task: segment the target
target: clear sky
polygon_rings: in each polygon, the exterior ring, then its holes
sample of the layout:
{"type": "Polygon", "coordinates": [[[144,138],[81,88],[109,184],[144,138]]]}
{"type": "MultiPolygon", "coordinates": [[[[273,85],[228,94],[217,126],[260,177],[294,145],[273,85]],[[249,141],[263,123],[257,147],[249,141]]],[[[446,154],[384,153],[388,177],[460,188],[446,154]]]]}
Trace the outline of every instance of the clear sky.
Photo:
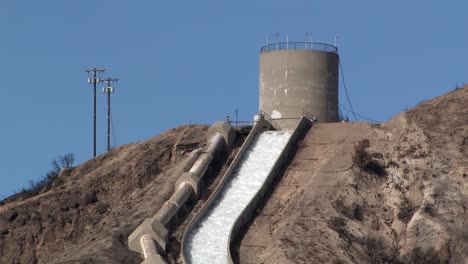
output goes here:
{"type": "MultiPolygon", "coordinates": [[[[51,168],[50,162],[66,152],[75,153],[76,165],[92,158],[92,88],[87,83],[86,67],[101,67],[107,69],[103,76],[119,78],[112,96],[114,136],[112,142],[117,145],[147,139],[175,126],[191,123],[210,124],[238,110],[240,119],[251,119],[258,107],[258,58],[260,46],[265,45],[267,35],[279,32],[281,40],[303,41],[305,32],[313,33],[314,41],[333,43],[336,36],[348,90],[356,112],[372,119],[386,121],[394,115],[425,100],[452,90],[468,80],[468,35],[467,18],[468,2],[464,0],[434,1],[319,0],[315,1],[241,0],[160,1],[86,0],[74,1],[52,0],[3,1],[0,5],[0,48],[0,199],[28,186],[28,181],[40,178],[51,168]]],[[[104,153],[106,145],[106,96],[98,92],[98,153],[104,153]]],[[[346,105],[345,98],[340,95],[342,104],[346,105]]],[[[344,94],[341,84],[340,93],[344,94]]]]}

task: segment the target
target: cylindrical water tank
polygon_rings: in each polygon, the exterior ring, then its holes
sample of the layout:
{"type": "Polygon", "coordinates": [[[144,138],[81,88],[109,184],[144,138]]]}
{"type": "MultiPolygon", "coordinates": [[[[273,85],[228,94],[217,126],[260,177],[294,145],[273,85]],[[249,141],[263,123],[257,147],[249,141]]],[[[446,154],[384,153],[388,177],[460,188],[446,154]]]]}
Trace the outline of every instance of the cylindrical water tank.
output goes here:
{"type": "Polygon", "coordinates": [[[315,117],[320,122],[338,122],[338,66],[339,60],[336,47],[327,44],[290,42],[288,43],[276,43],[268,45],[262,48],[260,56],[259,85],[259,110],[269,115],[282,130],[290,130],[294,128],[300,117],[305,116],[311,118],[315,117]]]}

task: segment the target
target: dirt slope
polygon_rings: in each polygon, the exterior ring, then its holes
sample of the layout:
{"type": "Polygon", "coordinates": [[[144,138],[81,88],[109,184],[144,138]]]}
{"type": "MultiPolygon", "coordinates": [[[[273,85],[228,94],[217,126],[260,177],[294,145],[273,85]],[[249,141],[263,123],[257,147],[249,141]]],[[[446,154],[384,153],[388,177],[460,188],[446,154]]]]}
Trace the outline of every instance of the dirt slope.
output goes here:
{"type": "Polygon", "coordinates": [[[155,213],[172,193],[175,181],[181,173],[189,155],[176,152],[175,146],[184,143],[196,143],[200,146],[204,145],[206,126],[183,126],[168,131],[154,138],[137,143],[118,147],[70,171],[62,172],[59,178],[63,183],[35,197],[23,200],[20,195],[14,198],[8,198],[8,203],[0,206],[0,263],[140,263],[142,260],[139,255],[129,251],[126,245],[127,237],[141,221],[155,213]]]}
{"type": "Polygon", "coordinates": [[[239,256],[241,263],[458,263],[468,263],[468,155],[468,85],[442,96],[421,104],[383,124],[353,123],[320,124],[313,126],[304,139],[294,159],[269,199],[240,241],[239,256]]]}

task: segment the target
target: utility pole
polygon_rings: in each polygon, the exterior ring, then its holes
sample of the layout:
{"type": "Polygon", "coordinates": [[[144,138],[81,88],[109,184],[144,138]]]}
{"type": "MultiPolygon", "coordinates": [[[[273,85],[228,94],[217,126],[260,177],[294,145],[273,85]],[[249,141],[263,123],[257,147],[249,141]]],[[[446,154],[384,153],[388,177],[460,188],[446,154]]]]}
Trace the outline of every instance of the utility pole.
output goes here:
{"type": "Polygon", "coordinates": [[[97,83],[101,82],[100,78],[97,76],[101,73],[104,72],[104,69],[103,69],[94,68],[85,70],[88,74],[92,73],[92,77],[88,77],[88,82],[89,84],[93,84],[94,90],[94,109],[93,113],[94,113],[93,117],[94,121],[93,136],[93,157],[96,157],[96,91],[97,83]]]}
{"type": "Polygon", "coordinates": [[[237,129],[238,125],[238,111],[236,107],[235,112],[235,119],[236,125],[235,125],[237,129]]]}
{"type": "Polygon", "coordinates": [[[111,83],[119,81],[117,80],[119,79],[106,78],[108,79],[103,79],[102,81],[107,83],[107,87],[103,87],[102,93],[107,93],[107,151],[109,151],[111,147],[110,146],[111,123],[111,98],[110,94],[114,92],[114,88],[111,85],[111,83]]]}

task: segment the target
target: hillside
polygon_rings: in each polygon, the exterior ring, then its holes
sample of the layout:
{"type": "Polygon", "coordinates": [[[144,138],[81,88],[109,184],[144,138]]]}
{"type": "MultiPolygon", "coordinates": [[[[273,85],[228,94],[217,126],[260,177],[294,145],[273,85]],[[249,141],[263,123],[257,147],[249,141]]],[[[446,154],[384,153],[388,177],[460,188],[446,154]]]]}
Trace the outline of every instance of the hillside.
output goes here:
{"type": "Polygon", "coordinates": [[[290,166],[240,243],[239,257],[242,263],[468,263],[468,108],[468,86],[421,104],[380,125],[364,123],[339,123],[314,125],[305,138],[290,166]]]}
{"type": "MultiPolygon", "coordinates": [[[[364,123],[335,123],[314,125],[303,139],[295,156],[249,228],[241,236],[236,247],[240,263],[468,263],[468,167],[468,85],[447,94],[421,104],[379,125],[364,123]]],[[[59,176],[60,181],[49,190],[42,190],[38,196],[29,198],[19,195],[5,199],[0,205],[0,263],[141,263],[141,257],[127,249],[127,237],[142,220],[155,213],[172,193],[177,179],[184,170],[193,150],[204,145],[207,126],[181,126],[148,140],[118,147],[73,169],[63,170],[59,176]],[[178,145],[193,146],[183,152],[176,151],[178,145]]],[[[205,201],[210,192],[206,192],[199,203],[192,205],[194,212],[189,212],[180,220],[183,227],[173,230],[169,256],[170,262],[177,262],[180,239],[184,227],[205,201]]],[[[240,140],[230,158],[224,157],[211,171],[212,190],[239,146],[240,140]]]]}
{"type": "MultiPolygon", "coordinates": [[[[206,126],[182,126],[168,131],[158,136],[148,140],[118,147],[71,170],[63,170],[57,179],[62,183],[34,197],[23,200],[22,194],[6,199],[0,207],[0,263],[141,263],[140,255],[127,250],[127,236],[141,223],[142,219],[149,217],[156,212],[172,193],[175,181],[183,171],[192,150],[204,146],[206,126]],[[176,150],[177,145],[194,146],[183,153],[176,150]]],[[[215,174],[220,168],[214,168],[215,174]]]]}

